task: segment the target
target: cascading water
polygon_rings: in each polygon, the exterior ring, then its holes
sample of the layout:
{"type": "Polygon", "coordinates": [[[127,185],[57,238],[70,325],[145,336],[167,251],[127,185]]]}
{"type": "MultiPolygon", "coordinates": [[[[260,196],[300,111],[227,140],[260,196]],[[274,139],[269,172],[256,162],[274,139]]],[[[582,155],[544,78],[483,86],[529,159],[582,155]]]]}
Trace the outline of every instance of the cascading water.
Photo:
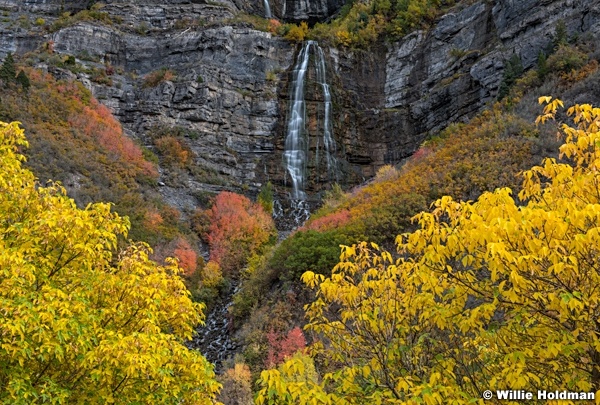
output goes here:
{"type": "Polygon", "coordinates": [[[316,62],[317,80],[320,84],[323,90],[324,98],[323,140],[326,155],[327,169],[331,181],[339,182],[338,175],[337,161],[335,157],[336,147],[335,141],[332,135],[331,112],[332,103],[330,89],[326,79],[326,70],[324,54],[321,48],[317,46],[317,57],[316,62]]]}
{"type": "MultiPolygon", "coordinates": [[[[291,203],[291,213],[297,225],[304,222],[310,214],[306,201],[305,180],[309,148],[309,141],[306,132],[306,105],[304,96],[305,82],[308,71],[311,48],[315,49],[316,78],[323,91],[324,103],[323,136],[323,143],[326,156],[327,168],[331,180],[334,175],[337,182],[337,163],[334,156],[336,147],[332,134],[331,111],[332,102],[330,90],[326,80],[326,65],[323,51],[315,41],[306,41],[301,50],[294,68],[291,86],[291,98],[287,131],[285,142],[284,163],[292,184],[291,203]]],[[[317,138],[317,149],[316,161],[318,166],[318,151],[320,142],[317,138]]]]}
{"type": "Polygon", "coordinates": [[[292,96],[290,106],[289,118],[285,142],[284,163],[292,183],[292,200],[305,200],[304,184],[308,151],[308,143],[305,137],[305,114],[306,112],[304,94],[305,80],[309,61],[310,49],[314,42],[308,40],[303,46],[298,56],[298,59],[293,71],[292,88],[292,96]]]}
{"type": "Polygon", "coordinates": [[[264,7],[265,11],[265,17],[269,19],[273,18],[272,17],[272,15],[270,7],[269,0],[263,0],[264,7]]]}

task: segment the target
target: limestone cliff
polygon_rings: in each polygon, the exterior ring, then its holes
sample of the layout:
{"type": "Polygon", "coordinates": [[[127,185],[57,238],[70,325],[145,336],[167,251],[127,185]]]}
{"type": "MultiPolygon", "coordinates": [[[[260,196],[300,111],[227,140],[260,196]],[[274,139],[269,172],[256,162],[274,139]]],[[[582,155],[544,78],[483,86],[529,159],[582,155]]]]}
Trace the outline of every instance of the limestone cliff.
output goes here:
{"type": "MultiPolygon", "coordinates": [[[[243,11],[264,15],[263,3],[240,0],[199,1],[194,0],[144,1],[108,0],[102,10],[117,22],[111,25],[93,21],[80,21],[50,32],[32,24],[40,15],[48,26],[64,11],[76,12],[89,6],[88,1],[30,0],[0,0],[5,17],[0,33],[0,52],[26,53],[52,40],[55,53],[74,55],[80,63],[100,69],[111,69],[111,85],[95,83],[87,72],[71,74],[91,88],[95,96],[112,109],[130,135],[148,144],[148,133],[157,126],[183,128],[192,135],[187,140],[194,154],[194,164],[216,174],[212,180],[187,173],[175,179],[163,170],[163,195],[180,208],[197,206],[197,192],[229,188],[241,191],[254,191],[267,180],[274,182],[280,192],[285,191],[285,171],[282,164],[291,71],[300,47],[234,19],[243,11]],[[171,69],[176,75],[155,85],[148,85],[143,77],[162,68],[171,69]]],[[[396,163],[411,155],[427,136],[453,122],[466,120],[495,99],[507,60],[515,53],[526,69],[535,65],[539,51],[547,47],[559,21],[565,21],[568,34],[600,37],[600,0],[498,0],[462,2],[428,29],[417,31],[394,43],[380,43],[367,50],[325,49],[327,68],[333,96],[334,132],[342,174],[340,181],[347,186],[361,182],[386,163],[396,163]]],[[[271,4],[274,14],[291,21],[325,19],[339,9],[342,1],[314,1],[280,0],[271,4]]],[[[307,92],[309,131],[314,137],[320,130],[319,107],[322,97],[310,71],[307,92]]],[[[311,162],[307,191],[314,196],[328,180],[311,162]]]]}

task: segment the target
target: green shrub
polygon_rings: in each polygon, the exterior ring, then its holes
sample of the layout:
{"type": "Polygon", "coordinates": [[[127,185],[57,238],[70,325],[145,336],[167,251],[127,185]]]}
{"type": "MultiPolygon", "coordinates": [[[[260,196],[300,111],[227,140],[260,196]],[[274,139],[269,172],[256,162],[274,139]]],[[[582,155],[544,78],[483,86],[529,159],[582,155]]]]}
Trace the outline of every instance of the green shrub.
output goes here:
{"type": "Polygon", "coordinates": [[[273,249],[269,249],[266,253],[261,255],[255,254],[248,259],[247,268],[241,273],[242,281],[240,290],[233,298],[233,304],[231,312],[235,322],[243,319],[250,315],[251,311],[260,303],[261,299],[265,296],[265,292],[270,290],[272,285],[277,280],[276,275],[272,268],[267,267],[267,260],[272,256],[273,249]]]}
{"type": "Polygon", "coordinates": [[[145,35],[150,29],[149,25],[145,22],[141,22],[138,26],[135,27],[135,31],[139,34],[141,35],[145,35]]]}
{"type": "Polygon", "coordinates": [[[408,231],[411,225],[411,218],[418,213],[427,209],[427,201],[424,196],[414,193],[408,193],[395,196],[382,204],[373,207],[369,214],[365,215],[361,218],[363,226],[367,235],[366,239],[378,243],[383,243],[390,240],[390,236],[394,236],[408,231]]]}
{"type": "Polygon", "coordinates": [[[550,56],[547,60],[547,66],[549,71],[557,73],[562,73],[560,72],[568,73],[584,66],[588,60],[588,55],[582,52],[576,46],[560,45],[555,53],[550,56]]]}
{"type": "Polygon", "coordinates": [[[277,75],[276,73],[272,71],[268,71],[267,73],[266,71],[266,81],[270,81],[273,82],[277,80],[277,75]]]}
{"type": "Polygon", "coordinates": [[[324,232],[320,232],[312,230],[306,231],[299,231],[281,243],[274,252],[267,264],[268,269],[278,276],[279,280],[296,282],[305,271],[309,270],[321,274],[329,274],[334,265],[339,261],[340,250],[339,246],[349,244],[353,242],[349,236],[343,234],[341,230],[332,230],[324,232]]]}

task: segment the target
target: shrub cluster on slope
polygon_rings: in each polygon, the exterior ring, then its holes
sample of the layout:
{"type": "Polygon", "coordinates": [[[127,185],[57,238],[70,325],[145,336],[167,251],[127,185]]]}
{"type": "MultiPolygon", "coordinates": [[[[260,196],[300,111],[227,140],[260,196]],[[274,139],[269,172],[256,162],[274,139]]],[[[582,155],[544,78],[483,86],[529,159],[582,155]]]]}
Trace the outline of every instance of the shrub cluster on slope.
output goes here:
{"type": "Polygon", "coordinates": [[[347,4],[342,10],[340,16],[329,24],[317,24],[313,29],[310,35],[321,40],[327,41],[335,45],[354,46],[363,47],[375,41],[380,35],[385,34],[388,39],[397,39],[433,21],[445,9],[459,2],[455,0],[371,0],[364,2],[355,2],[347,4]]]}
{"type": "MultiPolygon", "coordinates": [[[[61,182],[81,208],[90,203],[102,201],[114,203],[114,210],[120,214],[128,216],[131,222],[130,238],[150,243],[156,250],[153,258],[160,259],[173,254],[179,244],[194,240],[188,226],[180,221],[180,212],[163,203],[158,193],[154,191],[158,174],[155,164],[146,159],[150,154],[123,133],[122,127],[106,107],[93,98],[88,90],[79,82],[55,79],[52,75],[30,68],[22,68],[29,80],[29,86],[26,90],[21,85],[6,83],[0,102],[0,120],[21,122],[28,133],[30,147],[26,152],[29,158],[27,164],[42,182],[50,179],[61,182]]],[[[196,263],[186,266],[193,271],[196,263]]]]}

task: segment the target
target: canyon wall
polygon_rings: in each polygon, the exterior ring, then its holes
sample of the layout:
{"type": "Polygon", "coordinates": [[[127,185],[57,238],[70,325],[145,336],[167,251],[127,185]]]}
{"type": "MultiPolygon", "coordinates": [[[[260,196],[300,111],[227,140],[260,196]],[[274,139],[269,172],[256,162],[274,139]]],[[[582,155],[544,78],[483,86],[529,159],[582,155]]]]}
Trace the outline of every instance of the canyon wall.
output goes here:
{"type": "MultiPolygon", "coordinates": [[[[89,67],[111,70],[111,84],[94,82],[89,74],[64,71],[43,63],[38,66],[82,81],[99,99],[113,110],[130,136],[149,146],[149,134],[157,127],[180,128],[190,135],[186,140],[194,154],[194,164],[213,175],[201,177],[187,172],[174,177],[164,168],[161,183],[166,200],[182,208],[194,208],[199,192],[229,189],[252,194],[267,181],[273,182],[281,193],[286,191],[286,174],[282,163],[292,68],[300,46],[252,27],[238,16],[241,11],[264,14],[263,3],[239,0],[199,1],[106,1],[103,11],[116,21],[113,25],[83,20],[51,32],[39,26],[13,23],[21,20],[33,21],[41,16],[49,26],[65,9],[75,12],[89,6],[86,1],[0,0],[0,7],[5,17],[0,28],[0,53],[13,52],[21,54],[43,47],[50,40],[55,53],[72,55],[89,67]],[[172,69],[174,76],[150,86],[144,78],[161,69],[172,69]]],[[[496,99],[507,61],[516,54],[526,69],[535,66],[539,52],[550,45],[558,23],[564,21],[568,34],[600,38],[600,0],[497,0],[469,2],[451,10],[428,29],[416,31],[397,42],[375,44],[367,50],[325,48],[328,79],[332,88],[334,127],[341,182],[346,188],[370,178],[383,164],[396,164],[412,154],[426,138],[453,122],[466,121],[496,99]]],[[[274,14],[290,21],[327,19],[343,5],[338,1],[288,1],[271,4],[274,14]]],[[[319,116],[323,99],[313,70],[309,71],[306,95],[311,153],[317,152],[315,140],[322,130],[319,116]]],[[[316,197],[332,181],[319,170],[318,162],[309,160],[308,193],[316,197]]]]}

